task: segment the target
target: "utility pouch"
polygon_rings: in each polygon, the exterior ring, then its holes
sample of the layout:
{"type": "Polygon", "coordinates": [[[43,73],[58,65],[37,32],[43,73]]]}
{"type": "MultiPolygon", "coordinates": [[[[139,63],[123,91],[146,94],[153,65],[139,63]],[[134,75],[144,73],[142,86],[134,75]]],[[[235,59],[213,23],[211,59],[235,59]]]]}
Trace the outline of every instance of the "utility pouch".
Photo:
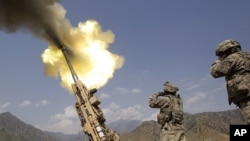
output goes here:
{"type": "Polygon", "coordinates": [[[173,122],[176,123],[182,123],[183,119],[183,113],[181,112],[174,112],[176,113],[173,112],[172,114],[173,118],[173,122]]]}
{"type": "Polygon", "coordinates": [[[249,92],[250,80],[250,75],[242,75],[238,78],[240,79],[238,85],[238,91],[245,93],[248,93],[249,92]]]}
{"type": "Polygon", "coordinates": [[[248,93],[249,85],[250,82],[247,81],[250,81],[250,80],[245,80],[248,78],[246,77],[245,77],[241,75],[233,79],[228,81],[227,83],[229,90],[230,88],[232,92],[235,93],[248,93]]]}
{"type": "Polygon", "coordinates": [[[165,114],[161,113],[160,113],[158,114],[157,115],[157,122],[162,125],[164,125],[166,123],[167,119],[165,114]]]}
{"type": "Polygon", "coordinates": [[[247,97],[248,96],[249,96],[250,77],[250,76],[242,75],[241,75],[237,76],[237,77],[233,79],[228,81],[227,83],[227,87],[229,94],[230,100],[231,98],[233,102],[238,102],[247,97]]]}

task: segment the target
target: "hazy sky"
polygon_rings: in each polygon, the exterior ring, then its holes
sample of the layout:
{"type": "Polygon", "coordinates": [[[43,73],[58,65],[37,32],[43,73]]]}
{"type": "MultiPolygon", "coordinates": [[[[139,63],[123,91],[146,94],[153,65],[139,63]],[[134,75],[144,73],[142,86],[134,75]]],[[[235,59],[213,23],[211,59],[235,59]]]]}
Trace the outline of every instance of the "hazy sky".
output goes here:
{"type": "MultiPolygon", "coordinates": [[[[107,84],[100,88],[96,94],[101,100],[101,106],[108,123],[121,119],[132,119],[147,120],[156,119],[156,114],[160,110],[148,108],[148,99],[151,94],[163,90],[163,82],[169,81],[177,85],[180,89],[179,93],[183,99],[185,112],[194,113],[220,111],[237,108],[233,105],[229,106],[228,104],[224,78],[217,79],[213,79],[209,72],[210,64],[216,59],[215,50],[220,42],[226,39],[235,39],[241,43],[243,50],[250,50],[250,8],[249,10],[250,1],[222,0],[213,0],[207,1],[193,0],[185,1],[177,0],[173,1],[161,0],[156,1],[134,0],[64,0],[60,3],[66,11],[66,17],[70,22],[73,27],[77,27],[79,22],[85,22],[91,19],[97,21],[100,25],[103,31],[111,30],[115,36],[114,42],[110,44],[108,50],[125,58],[125,61],[122,67],[114,72],[113,78],[109,80],[107,84]]],[[[0,62],[1,66],[0,73],[0,113],[8,111],[27,123],[44,130],[54,131],[58,131],[66,133],[75,133],[81,130],[80,124],[74,108],[75,96],[60,86],[60,78],[56,79],[46,76],[44,72],[44,65],[41,59],[41,55],[48,46],[48,43],[43,40],[37,38],[25,30],[13,33],[7,33],[0,30],[0,44],[1,48],[0,57],[0,62]]]]}

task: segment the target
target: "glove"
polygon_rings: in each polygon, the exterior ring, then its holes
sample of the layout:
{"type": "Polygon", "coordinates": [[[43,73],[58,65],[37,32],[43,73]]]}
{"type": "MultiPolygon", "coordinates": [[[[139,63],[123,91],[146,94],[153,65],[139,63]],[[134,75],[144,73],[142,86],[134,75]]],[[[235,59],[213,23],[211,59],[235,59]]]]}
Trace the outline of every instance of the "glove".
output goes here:
{"type": "Polygon", "coordinates": [[[153,93],[155,94],[151,95],[150,100],[151,101],[156,99],[160,96],[164,95],[164,92],[156,92],[158,93],[153,93]]]}

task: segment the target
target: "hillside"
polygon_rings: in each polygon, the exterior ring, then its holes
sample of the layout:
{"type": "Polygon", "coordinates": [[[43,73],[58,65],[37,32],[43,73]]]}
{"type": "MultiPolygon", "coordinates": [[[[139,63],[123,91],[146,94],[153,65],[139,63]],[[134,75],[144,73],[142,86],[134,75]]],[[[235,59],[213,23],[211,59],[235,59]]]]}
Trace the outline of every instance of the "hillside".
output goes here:
{"type": "Polygon", "coordinates": [[[109,128],[111,129],[115,129],[115,131],[121,133],[128,132],[133,130],[141,124],[143,122],[140,120],[126,120],[122,119],[117,121],[116,121],[109,124],[108,125],[109,128]]]}
{"type": "Polygon", "coordinates": [[[209,112],[201,113],[190,115],[186,115],[185,118],[184,122],[184,126],[186,129],[186,133],[187,139],[195,141],[195,140],[210,139],[211,141],[215,140],[224,141],[228,141],[229,139],[229,128],[230,124],[243,124],[243,118],[240,112],[240,110],[228,110],[230,111],[214,112],[209,112]]]}
{"type": "MultiPolygon", "coordinates": [[[[184,120],[185,134],[187,141],[229,141],[229,124],[243,124],[243,118],[239,110],[227,110],[229,111],[213,112],[206,112],[202,113],[192,114],[185,113],[184,120]]],[[[86,140],[87,138],[82,133],[73,135],[65,135],[61,133],[47,132],[36,128],[31,125],[26,124],[10,113],[8,112],[0,114],[0,140],[3,141],[73,141],[86,140]]],[[[111,129],[119,130],[119,134],[121,141],[158,141],[160,133],[160,126],[157,122],[153,120],[149,121],[127,120],[120,120],[115,122],[108,125],[111,129]]]]}
{"type": "Polygon", "coordinates": [[[157,141],[159,140],[160,126],[157,122],[153,121],[146,121],[144,122],[134,130],[128,133],[122,134],[120,134],[120,140],[123,141],[157,141]]]}
{"type": "MultiPolygon", "coordinates": [[[[243,124],[243,119],[239,110],[228,110],[230,111],[214,112],[210,112],[194,114],[185,114],[184,124],[185,130],[185,134],[187,141],[229,141],[229,125],[232,124],[243,124]]],[[[159,139],[160,129],[160,125],[155,121],[145,121],[139,126],[134,130],[128,133],[120,135],[121,141],[139,141],[137,140],[146,141],[158,141],[159,139]]]]}
{"type": "Polygon", "coordinates": [[[0,140],[3,141],[63,141],[43,133],[43,131],[25,123],[20,120],[9,112],[5,112],[5,113],[0,114],[0,140]]]}

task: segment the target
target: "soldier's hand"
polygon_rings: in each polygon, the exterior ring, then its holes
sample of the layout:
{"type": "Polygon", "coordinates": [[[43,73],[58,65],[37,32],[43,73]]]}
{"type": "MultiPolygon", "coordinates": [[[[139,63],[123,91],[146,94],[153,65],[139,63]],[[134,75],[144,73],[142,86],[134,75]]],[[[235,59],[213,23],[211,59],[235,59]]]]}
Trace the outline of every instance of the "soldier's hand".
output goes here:
{"type": "Polygon", "coordinates": [[[150,100],[151,101],[158,98],[159,94],[160,93],[153,93],[155,94],[151,95],[150,100]]]}
{"type": "Polygon", "coordinates": [[[211,66],[215,65],[222,62],[220,61],[222,60],[218,59],[214,61],[211,66]]]}

